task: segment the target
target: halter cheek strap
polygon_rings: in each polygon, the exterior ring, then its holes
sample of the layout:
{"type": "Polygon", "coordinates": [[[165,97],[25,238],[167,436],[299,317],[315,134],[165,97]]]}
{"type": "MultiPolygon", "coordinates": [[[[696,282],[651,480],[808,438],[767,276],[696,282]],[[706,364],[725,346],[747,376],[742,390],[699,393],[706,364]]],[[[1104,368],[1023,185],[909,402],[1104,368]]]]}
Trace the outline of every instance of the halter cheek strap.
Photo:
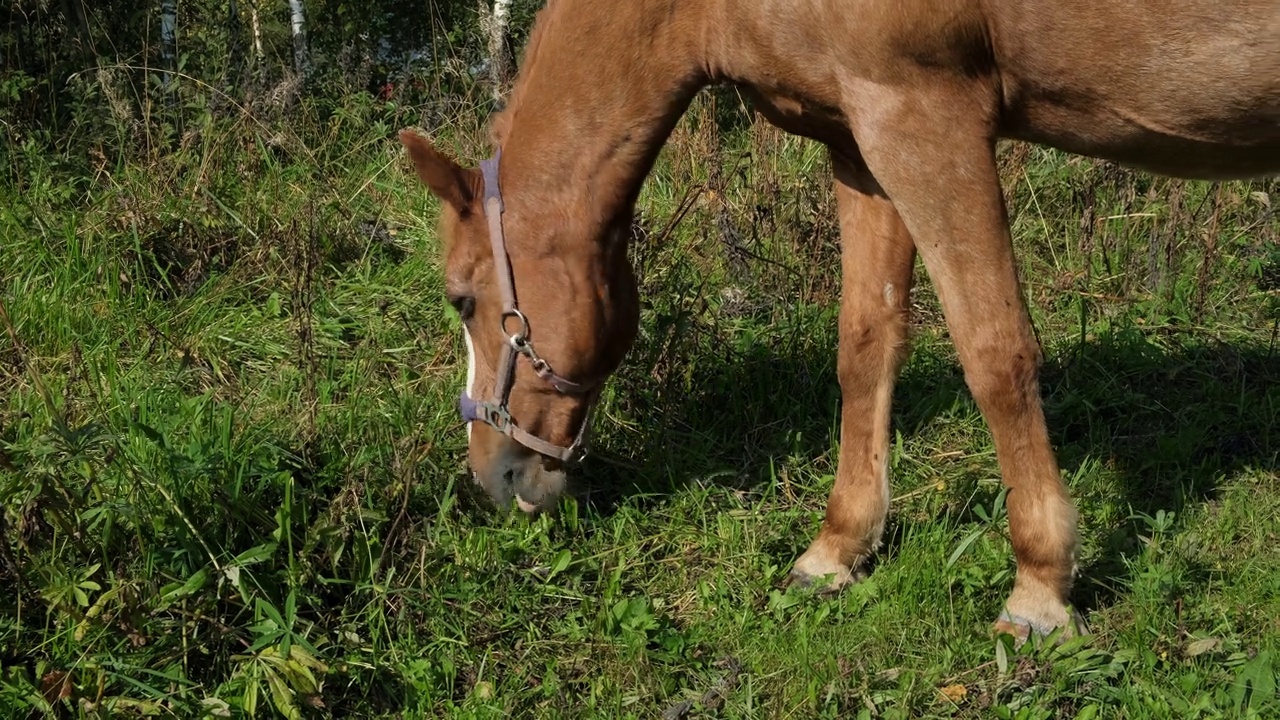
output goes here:
{"type": "Polygon", "coordinates": [[[590,422],[591,407],[598,394],[593,386],[577,383],[557,375],[546,361],[537,354],[532,345],[528,319],[517,307],[514,289],[514,281],[506,248],[501,216],[504,208],[498,181],[498,166],[501,155],[501,149],[492,158],[482,161],[481,167],[484,184],[484,207],[502,305],[500,320],[502,331],[508,337],[501,347],[493,396],[490,401],[476,401],[464,391],[459,398],[459,412],[465,422],[481,421],[536,452],[565,461],[580,459],[583,452],[585,435],[590,422]],[[562,394],[590,394],[588,409],[573,443],[567,447],[558,446],[524,431],[515,424],[510,415],[508,401],[514,378],[515,366],[519,355],[529,360],[536,375],[562,394]],[[514,319],[519,325],[510,330],[507,323],[514,319]]]}

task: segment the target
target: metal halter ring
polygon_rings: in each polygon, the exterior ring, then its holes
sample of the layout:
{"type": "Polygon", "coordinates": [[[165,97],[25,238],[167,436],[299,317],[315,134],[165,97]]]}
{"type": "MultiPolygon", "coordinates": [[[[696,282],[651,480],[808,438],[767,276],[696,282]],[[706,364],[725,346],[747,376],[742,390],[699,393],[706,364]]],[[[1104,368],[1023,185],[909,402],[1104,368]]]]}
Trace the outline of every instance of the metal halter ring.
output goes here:
{"type": "Polygon", "coordinates": [[[506,322],[509,317],[516,317],[520,322],[520,331],[514,334],[509,334],[509,340],[513,345],[518,346],[525,344],[528,338],[530,330],[527,317],[518,309],[513,308],[502,312],[500,320],[501,326],[503,333],[508,333],[506,322]]]}

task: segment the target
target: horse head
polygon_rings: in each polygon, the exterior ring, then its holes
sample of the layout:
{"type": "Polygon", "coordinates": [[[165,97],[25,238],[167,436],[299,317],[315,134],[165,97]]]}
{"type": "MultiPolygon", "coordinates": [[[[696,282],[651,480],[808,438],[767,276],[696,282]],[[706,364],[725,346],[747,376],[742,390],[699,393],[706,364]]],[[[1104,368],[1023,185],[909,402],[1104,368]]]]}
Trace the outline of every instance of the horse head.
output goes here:
{"type": "Polygon", "coordinates": [[[519,164],[504,162],[500,151],[478,168],[464,168],[416,131],[406,130],[399,134],[423,183],[441,201],[440,234],[443,246],[446,296],[462,320],[468,354],[467,385],[459,400],[459,411],[469,430],[468,459],[475,480],[501,508],[513,500],[529,514],[553,507],[566,485],[566,465],[582,457],[592,408],[607,377],[618,368],[637,335],[639,316],[636,282],[626,254],[631,214],[622,212],[602,223],[569,203],[553,207],[524,189],[527,182],[519,164]]]}

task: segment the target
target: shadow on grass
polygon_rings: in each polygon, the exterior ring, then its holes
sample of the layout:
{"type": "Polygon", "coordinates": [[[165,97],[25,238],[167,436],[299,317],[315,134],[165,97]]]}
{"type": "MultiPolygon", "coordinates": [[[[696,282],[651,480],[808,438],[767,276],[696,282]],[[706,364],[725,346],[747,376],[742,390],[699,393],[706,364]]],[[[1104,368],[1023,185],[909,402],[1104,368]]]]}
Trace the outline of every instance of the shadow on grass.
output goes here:
{"type": "MultiPolygon", "coordinates": [[[[1119,506],[1125,519],[1113,527],[1081,525],[1081,533],[1101,550],[1081,572],[1074,599],[1085,609],[1111,604],[1130,578],[1125,558],[1140,550],[1138,535],[1148,528],[1139,515],[1174,511],[1215,498],[1221,479],[1248,469],[1275,470],[1280,441],[1280,352],[1264,343],[1220,343],[1201,335],[1157,333],[1135,329],[1116,330],[1083,343],[1063,343],[1046,351],[1042,388],[1051,437],[1065,476],[1082,478],[1071,489],[1079,505],[1108,502],[1119,506]]],[[[606,439],[606,453],[623,458],[630,465],[598,461],[588,464],[580,496],[597,512],[608,514],[624,499],[647,495],[642,504],[662,502],[662,497],[690,483],[713,484],[752,494],[770,481],[770,465],[790,458],[834,469],[839,406],[833,338],[794,342],[760,342],[738,353],[696,353],[698,361],[664,382],[642,377],[646,366],[626,372],[619,386],[619,402],[631,417],[644,419],[633,431],[606,439]]],[[[933,419],[963,403],[962,413],[977,413],[946,342],[919,342],[897,385],[892,425],[908,437],[927,431],[933,419]]],[[[980,490],[972,500],[989,504],[996,489],[980,490]]],[[[966,505],[950,510],[963,522],[970,510],[966,505]]],[[[880,555],[896,554],[891,536],[880,555]]]]}
{"type": "Polygon", "coordinates": [[[1061,465],[1069,475],[1088,462],[1100,463],[1114,479],[1114,487],[1094,486],[1086,480],[1071,490],[1082,500],[1111,493],[1124,506],[1126,518],[1111,530],[1083,525],[1081,530],[1100,546],[1095,560],[1081,569],[1075,600],[1085,609],[1108,605],[1130,578],[1125,558],[1140,551],[1139,534],[1151,532],[1141,515],[1154,516],[1158,511],[1177,512],[1216,499],[1221,481],[1246,470],[1276,471],[1280,446],[1280,354],[1264,342],[1224,343],[1198,335],[1160,336],[1124,328],[1090,343],[1060,350],[1046,366],[1043,379],[1048,420],[1061,465]]]}
{"type": "Polygon", "coordinates": [[[620,413],[635,420],[632,427],[595,440],[602,459],[587,462],[580,495],[596,512],[609,514],[621,502],[639,495],[657,498],[691,484],[714,485],[751,493],[770,480],[770,463],[791,456],[808,463],[833,450],[839,410],[839,389],[835,372],[834,338],[802,338],[796,333],[771,334],[763,340],[735,350],[696,331],[701,337],[672,340],[627,363],[615,386],[620,413]]]}

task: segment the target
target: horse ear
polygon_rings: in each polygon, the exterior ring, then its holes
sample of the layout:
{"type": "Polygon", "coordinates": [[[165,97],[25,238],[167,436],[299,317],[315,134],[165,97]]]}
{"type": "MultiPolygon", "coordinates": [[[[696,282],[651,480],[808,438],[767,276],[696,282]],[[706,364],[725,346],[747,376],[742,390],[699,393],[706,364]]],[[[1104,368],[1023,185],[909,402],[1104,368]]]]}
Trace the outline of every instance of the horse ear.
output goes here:
{"type": "Polygon", "coordinates": [[[479,170],[462,168],[453,159],[436,149],[427,138],[415,130],[407,128],[400,131],[399,139],[408,151],[419,177],[432,193],[463,215],[472,210],[474,201],[480,192],[481,183],[479,170]]]}

